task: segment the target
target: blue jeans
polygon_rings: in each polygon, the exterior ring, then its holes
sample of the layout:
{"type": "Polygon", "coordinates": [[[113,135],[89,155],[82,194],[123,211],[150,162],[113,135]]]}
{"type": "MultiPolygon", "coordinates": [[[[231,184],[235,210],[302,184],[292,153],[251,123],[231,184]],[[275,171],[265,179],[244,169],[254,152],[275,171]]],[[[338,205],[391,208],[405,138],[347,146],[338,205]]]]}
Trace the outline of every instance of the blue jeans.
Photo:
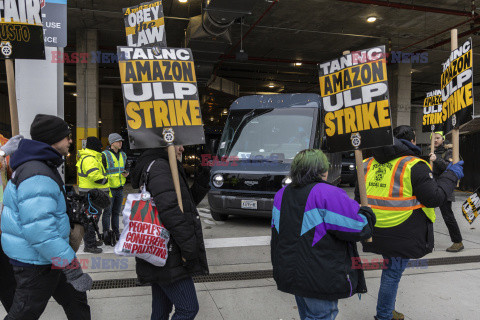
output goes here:
{"type": "Polygon", "coordinates": [[[295,297],[297,304],[300,317],[301,320],[334,320],[338,313],[338,300],[323,300],[312,298],[308,298],[297,296],[295,297]]]}
{"type": "Polygon", "coordinates": [[[102,219],[102,225],[103,233],[110,229],[110,219],[111,221],[112,230],[117,236],[120,234],[119,229],[119,217],[121,212],[123,201],[123,187],[119,187],[121,188],[111,189],[112,196],[111,201],[111,205],[104,211],[102,219]]]}
{"type": "Polygon", "coordinates": [[[392,313],[395,308],[396,297],[399,283],[403,273],[407,266],[409,259],[395,258],[384,256],[382,257],[389,262],[386,265],[386,269],[382,270],[382,273],[380,287],[378,295],[377,308],[377,320],[392,320],[392,313]]]}
{"type": "Polygon", "coordinates": [[[180,280],[174,283],[166,285],[161,285],[154,283],[152,285],[152,311],[151,320],[168,320],[174,304],[175,308],[175,312],[170,320],[194,320],[199,310],[199,305],[192,277],[188,277],[188,278],[180,280]]]}

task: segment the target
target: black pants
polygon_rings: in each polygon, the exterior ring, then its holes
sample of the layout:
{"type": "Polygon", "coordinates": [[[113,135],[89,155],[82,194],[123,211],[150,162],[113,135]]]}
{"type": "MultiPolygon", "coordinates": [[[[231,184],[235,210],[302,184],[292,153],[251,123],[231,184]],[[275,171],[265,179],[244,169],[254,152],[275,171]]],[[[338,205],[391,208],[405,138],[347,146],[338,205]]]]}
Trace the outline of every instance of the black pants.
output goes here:
{"type": "MultiPolygon", "coordinates": [[[[83,237],[84,242],[84,246],[88,248],[96,248],[96,241],[97,243],[96,232],[94,226],[90,223],[86,229],[85,230],[84,239],[83,237]]],[[[95,209],[98,211],[98,219],[100,219],[96,222],[98,227],[98,222],[101,218],[102,210],[98,208],[95,209]]],[[[78,194],[85,196],[89,193],[86,192],[81,192],[78,194]]]]}
{"type": "Polygon", "coordinates": [[[452,242],[457,243],[462,242],[462,238],[461,233],[453,212],[452,209],[452,202],[450,201],[446,201],[441,207],[440,205],[440,210],[443,217],[445,223],[448,229],[450,237],[452,242]]]}
{"type": "Polygon", "coordinates": [[[12,305],[15,292],[16,284],[12,267],[9,262],[9,258],[5,254],[1,246],[1,241],[0,244],[0,300],[4,307],[8,313],[12,305]]]}
{"type": "Polygon", "coordinates": [[[86,229],[85,231],[84,240],[84,244],[86,248],[95,248],[96,246],[97,239],[96,238],[96,232],[94,226],[90,223],[86,229]]]}
{"type": "Polygon", "coordinates": [[[9,313],[4,320],[35,320],[40,318],[47,305],[51,296],[63,307],[68,320],[91,320],[90,309],[87,301],[87,297],[86,293],[76,291],[71,285],[66,282],[66,278],[61,270],[55,269],[51,266],[41,266],[21,267],[13,266],[17,287],[14,298],[14,301],[9,313]]]}

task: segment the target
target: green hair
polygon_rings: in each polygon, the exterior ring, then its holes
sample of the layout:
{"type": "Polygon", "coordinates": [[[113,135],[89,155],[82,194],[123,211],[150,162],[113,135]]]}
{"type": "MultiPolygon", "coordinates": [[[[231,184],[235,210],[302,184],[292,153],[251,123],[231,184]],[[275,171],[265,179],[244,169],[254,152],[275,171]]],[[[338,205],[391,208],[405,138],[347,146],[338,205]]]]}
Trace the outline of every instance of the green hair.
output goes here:
{"type": "Polygon", "coordinates": [[[329,166],[329,162],[325,154],[321,150],[315,149],[307,149],[298,153],[294,159],[291,166],[290,172],[290,176],[292,180],[292,185],[299,187],[304,186],[317,181],[321,181],[321,175],[328,171],[329,166]]]}

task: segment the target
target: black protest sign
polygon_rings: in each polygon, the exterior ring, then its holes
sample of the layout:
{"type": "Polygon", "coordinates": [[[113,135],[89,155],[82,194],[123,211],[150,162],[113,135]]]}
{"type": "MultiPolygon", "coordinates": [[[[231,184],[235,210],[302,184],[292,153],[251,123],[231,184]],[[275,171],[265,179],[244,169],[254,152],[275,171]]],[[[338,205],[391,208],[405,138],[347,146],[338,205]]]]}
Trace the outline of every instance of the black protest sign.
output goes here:
{"type": "Polygon", "coordinates": [[[165,47],[167,46],[166,41],[165,24],[163,10],[162,1],[153,1],[151,2],[147,2],[131,7],[123,9],[127,41],[127,45],[131,47],[145,47],[154,46],[165,47]]]}
{"type": "Polygon", "coordinates": [[[386,65],[385,46],[381,46],[353,52],[331,61],[319,65],[320,93],[325,114],[324,120],[326,130],[327,146],[328,152],[337,152],[377,147],[392,144],[393,140],[386,65]]]}
{"type": "Polygon", "coordinates": [[[443,120],[445,124],[444,128],[445,134],[449,132],[454,128],[458,128],[472,119],[473,113],[473,60],[472,43],[471,38],[462,45],[451,53],[449,59],[443,65],[443,72],[441,76],[441,90],[443,105],[443,120]]]}
{"type": "Polygon", "coordinates": [[[205,140],[197,87],[195,69],[191,50],[187,48],[142,48],[118,47],[120,74],[124,99],[125,111],[130,142],[132,149],[162,147],[166,145],[162,135],[165,128],[173,128],[175,135],[175,144],[184,145],[203,144],[205,140]]]}
{"type": "Polygon", "coordinates": [[[41,0],[12,0],[8,1],[0,1],[0,59],[8,58],[15,59],[45,59],[45,53],[43,27],[41,16],[41,0]]]}
{"type": "Polygon", "coordinates": [[[480,188],[478,188],[464,203],[462,206],[462,212],[466,220],[471,224],[473,223],[473,222],[479,214],[480,208],[480,188]]]}
{"type": "Polygon", "coordinates": [[[444,125],[442,107],[443,102],[440,90],[436,90],[427,93],[424,100],[423,109],[422,128],[422,132],[430,132],[443,131],[443,127],[444,125]]]}

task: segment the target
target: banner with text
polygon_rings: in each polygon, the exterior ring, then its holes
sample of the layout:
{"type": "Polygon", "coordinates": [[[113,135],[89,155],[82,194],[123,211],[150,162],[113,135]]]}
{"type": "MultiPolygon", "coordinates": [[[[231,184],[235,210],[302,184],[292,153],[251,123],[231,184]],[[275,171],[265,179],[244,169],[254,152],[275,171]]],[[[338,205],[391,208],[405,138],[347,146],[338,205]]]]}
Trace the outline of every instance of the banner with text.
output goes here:
{"type": "Polygon", "coordinates": [[[42,9],[42,15],[44,31],[44,39],[46,47],[67,47],[67,0],[45,0],[42,9]]]}
{"type": "Polygon", "coordinates": [[[473,222],[479,214],[480,208],[480,188],[478,188],[464,203],[462,206],[462,212],[466,220],[471,224],[473,223],[473,222]]]}
{"type": "Polygon", "coordinates": [[[426,98],[424,99],[423,112],[422,128],[422,132],[432,132],[443,131],[444,122],[443,120],[442,103],[443,103],[440,89],[426,93],[426,98]]]}
{"type": "Polygon", "coordinates": [[[327,145],[328,152],[337,152],[370,148],[393,144],[393,140],[387,76],[385,46],[380,46],[364,50],[352,52],[337,59],[319,65],[320,94],[322,99],[325,115],[324,119],[326,131],[327,145]]]}
{"type": "Polygon", "coordinates": [[[473,93],[473,60],[472,41],[470,37],[465,43],[455,50],[451,52],[449,59],[443,65],[443,71],[441,77],[441,91],[443,104],[442,109],[443,114],[442,118],[445,123],[444,128],[444,134],[449,133],[453,128],[458,128],[472,120],[473,116],[473,106],[474,102],[473,93]]]}
{"type": "Polygon", "coordinates": [[[126,117],[131,149],[165,147],[166,143],[163,138],[164,129],[172,128],[175,135],[175,144],[184,145],[205,144],[204,132],[198,95],[198,90],[192,53],[189,48],[142,48],[118,47],[120,74],[124,99],[126,117]]]}
{"type": "Polygon", "coordinates": [[[13,59],[45,59],[44,33],[43,28],[41,14],[41,6],[44,6],[44,0],[13,0],[9,1],[0,1],[0,59],[10,58],[13,59]]]}
{"type": "Polygon", "coordinates": [[[165,24],[163,10],[162,1],[153,1],[151,2],[147,2],[131,7],[123,9],[127,41],[127,45],[131,47],[143,47],[154,46],[165,47],[167,46],[166,39],[165,24]]]}

